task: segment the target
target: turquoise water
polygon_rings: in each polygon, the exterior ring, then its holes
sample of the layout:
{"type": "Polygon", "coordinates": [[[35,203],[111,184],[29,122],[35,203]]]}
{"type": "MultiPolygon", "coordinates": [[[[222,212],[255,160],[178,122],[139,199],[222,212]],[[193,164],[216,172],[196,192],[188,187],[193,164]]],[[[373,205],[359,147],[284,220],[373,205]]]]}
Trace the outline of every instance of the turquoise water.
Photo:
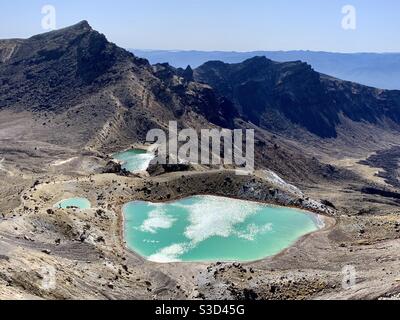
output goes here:
{"type": "Polygon", "coordinates": [[[115,159],[122,162],[122,168],[130,172],[134,172],[143,171],[147,169],[151,161],[154,157],[153,154],[144,150],[136,149],[133,149],[119,153],[114,154],[113,157],[115,159]]]}
{"type": "Polygon", "coordinates": [[[258,203],[212,196],[196,196],[173,202],[160,204],[145,202],[131,202],[125,205],[123,209],[125,220],[125,238],[129,248],[149,260],[157,262],[195,261],[249,261],[261,259],[278,253],[291,245],[302,236],[318,229],[316,216],[299,210],[281,207],[274,207],[258,203]]]}
{"type": "Polygon", "coordinates": [[[92,208],[91,207],[90,201],[85,198],[71,198],[59,202],[54,206],[58,208],[65,209],[71,207],[76,207],[83,210],[92,208]]]}

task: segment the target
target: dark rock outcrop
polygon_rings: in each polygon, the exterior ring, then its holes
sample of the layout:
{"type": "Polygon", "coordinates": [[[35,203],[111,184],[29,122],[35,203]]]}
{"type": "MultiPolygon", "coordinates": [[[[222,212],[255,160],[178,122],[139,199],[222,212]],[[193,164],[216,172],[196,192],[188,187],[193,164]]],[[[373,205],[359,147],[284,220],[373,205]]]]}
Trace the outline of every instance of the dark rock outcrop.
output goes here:
{"type": "MultiPolygon", "coordinates": [[[[73,121],[72,116],[80,117],[84,114],[92,118],[91,125],[97,124],[114,112],[119,103],[130,111],[123,115],[114,115],[123,121],[124,126],[119,125],[125,131],[132,132],[132,122],[138,127],[133,134],[145,137],[145,129],[157,127],[152,119],[163,114],[157,108],[162,108],[167,117],[171,111],[178,120],[188,112],[196,112],[209,121],[219,125],[228,126],[232,124],[232,113],[209,86],[193,82],[190,68],[181,72],[165,64],[153,69],[147,61],[138,57],[108,41],[104,35],[92,29],[85,20],[73,26],[42,34],[23,40],[0,40],[0,110],[7,108],[17,110],[62,113],[83,105],[91,111],[76,110],[67,118],[73,121]],[[98,98],[99,92],[105,92],[105,96],[98,98]],[[136,123],[136,119],[143,127],[143,131],[136,123]]],[[[42,126],[50,126],[46,120],[42,126]]]]}
{"type": "Polygon", "coordinates": [[[122,168],[121,164],[113,161],[109,161],[105,167],[101,170],[101,173],[113,173],[118,174],[124,176],[129,176],[130,173],[125,169],[122,168]]]}
{"type": "Polygon", "coordinates": [[[189,164],[150,164],[146,171],[151,175],[149,176],[155,176],[167,173],[188,171],[192,170],[192,166],[189,164]]]}
{"type": "Polygon", "coordinates": [[[297,125],[322,138],[333,138],[337,136],[337,126],[341,123],[340,114],[356,122],[367,122],[375,124],[388,119],[400,125],[400,91],[381,90],[333,78],[314,71],[310,65],[299,61],[282,63],[275,62],[263,57],[256,57],[237,64],[228,64],[216,61],[207,62],[195,70],[194,77],[196,81],[207,83],[221,95],[233,101],[241,117],[263,128],[279,132],[291,130],[297,125]]]}

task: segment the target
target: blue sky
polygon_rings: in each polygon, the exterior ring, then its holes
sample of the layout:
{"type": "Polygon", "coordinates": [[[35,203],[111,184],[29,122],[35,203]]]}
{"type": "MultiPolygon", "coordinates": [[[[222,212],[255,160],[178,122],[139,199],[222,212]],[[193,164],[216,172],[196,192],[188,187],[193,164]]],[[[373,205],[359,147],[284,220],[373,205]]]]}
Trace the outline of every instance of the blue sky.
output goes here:
{"type": "Polygon", "coordinates": [[[400,1],[395,0],[169,0],[32,0],[2,0],[0,6],[0,38],[28,37],[45,31],[41,27],[42,16],[41,11],[42,6],[49,4],[56,8],[57,27],[61,28],[85,19],[97,30],[105,34],[109,40],[125,48],[152,49],[183,49],[241,51],[264,50],[290,50],[299,49],[344,52],[400,52],[400,1]],[[343,15],[341,11],[344,5],[352,5],[356,8],[357,18],[357,26],[355,30],[344,30],[341,26],[343,15]]]}

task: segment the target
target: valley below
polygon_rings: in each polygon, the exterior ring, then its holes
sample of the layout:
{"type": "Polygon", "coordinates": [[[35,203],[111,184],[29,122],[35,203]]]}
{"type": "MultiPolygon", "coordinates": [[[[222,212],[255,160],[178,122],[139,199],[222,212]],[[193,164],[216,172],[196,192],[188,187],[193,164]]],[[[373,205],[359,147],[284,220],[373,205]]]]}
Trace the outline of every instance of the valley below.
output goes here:
{"type": "MultiPolygon", "coordinates": [[[[72,164],[68,162],[60,165],[54,174],[26,174],[7,162],[6,166],[13,174],[2,172],[2,204],[3,216],[0,223],[0,298],[5,299],[29,299],[33,298],[60,299],[303,299],[372,299],[397,297],[399,286],[399,215],[397,200],[376,195],[364,194],[348,186],[328,185],[304,189],[306,193],[300,195],[270,179],[263,171],[256,171],[253,176],[237,176],[232,170],[211,170],[167,173],[153,177],[144,173],[134,176],[123,176],[112,173],[95,173],[98,167],[106,166],[106,160],[93,155],[81,155],[72,164]],[[123,205],[134,200],[161,202],[202,194],[208,194],[305,209],[322,215],[325,226],[320,230],[305,236],[277,255],[252,262],[180,262],[160,263],[148,261],[129,249],[123,234],[123,205]],[[76,208],[61,209],[54,206],[60,200],[80,196],[91,202],[91,209],[80,210],[76,208]],[[343,289],[343,268],[349,265],[356,269],[356,284],[348,289],[343,289]],[[42,288],[43,270],[50,267],[56,270],[56,286],[48,290],[42,288]],[[309,198],[330,200],[337,209],[313,201],[309,198]],[[8,208],[4,204],[16,203],[8,208]]],[[[56,161],[57,156],[48,163],[56,161]]]]}

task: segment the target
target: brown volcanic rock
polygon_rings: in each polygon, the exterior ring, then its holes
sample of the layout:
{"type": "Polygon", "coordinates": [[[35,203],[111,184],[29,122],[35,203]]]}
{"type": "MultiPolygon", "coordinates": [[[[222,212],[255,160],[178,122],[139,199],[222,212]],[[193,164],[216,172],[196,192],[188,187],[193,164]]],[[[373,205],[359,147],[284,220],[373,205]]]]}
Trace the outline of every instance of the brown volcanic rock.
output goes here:
{"type": "Polygon", "coordinates": [[[119,72],[123,70],[123,66],[127,59],[131,59],[132,63],[140,65],[146,61],[137,59],[127,52],[108,42],[104,35],[92,30],[88,23],[84,21],[71,27],[35,36],[26,40],[18,40],[7,60],[0,64],[0,83],[2,83],[0,94],[2,98],[0,108],[21,106],[25,109],[50,111],[68,107],[74,104],[84,96],[91,93],[100,87],[103,83],[118,79],[119,72]]]}
{"type": "Polygon", "coordinates": [[[194,73],[196,80],[210,85],[222,95],[227,97],[234,102],[242,117],[263,128],[280,132],[285,130],[281,125],[289,122],[290,129],[297,125],[322,138],[333,138],[337,136],[337,126],[341,123],[340,114],[356,122],[364,121],[375,124],[386,118],[400,125],[400,91],[381,90],[343,81],[317,73],[307,64],[299,61],[282,63],[275,62],[263,57],[256,57],[237,64],[228,64],[216,61],[208,62],[196,69],[194,73]]]}
{"type": "Polygon", "coordinates": [[[46,137],[53,143],[65,145],[77,145],[94,149],[109,148],[110,143],[116,150],[120,145],[125,145],[134,141],[143,141],[148,130],[165,126],[171,120],[178,120],[182,126],[195,120],[197,124],[206,127],[211,125],[232,126],[232,114],[233,106],[217,96],[209,86],[188,81],[171,68],[173,81],[169,81],[152,68],[146,60],[141,59],[109,42],[105,36],[92,29],[85,20],[71,27],[35,36],[25,40],[0,40],[0,110],[10,110],[14,112],[30,111],[36,117],[37,127],[32,127],[33,138],[40,140],[46,137]]]}

